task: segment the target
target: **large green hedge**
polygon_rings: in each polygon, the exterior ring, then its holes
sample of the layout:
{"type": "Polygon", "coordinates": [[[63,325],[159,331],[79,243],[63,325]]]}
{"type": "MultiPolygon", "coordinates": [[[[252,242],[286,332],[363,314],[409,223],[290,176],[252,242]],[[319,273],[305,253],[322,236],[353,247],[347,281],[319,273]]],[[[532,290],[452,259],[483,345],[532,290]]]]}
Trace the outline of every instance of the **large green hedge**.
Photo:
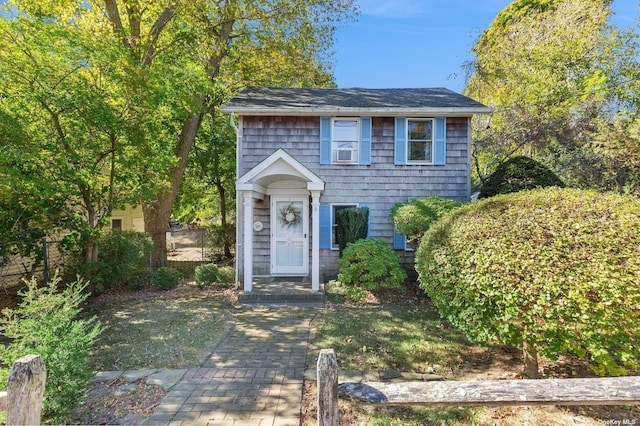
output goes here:
{"type": "Polygon", "coordinates": [[[632,197],[569,189],[547,188],[498,196],[467,205],[450,213],[435,224],[424,237],[415,257],[421,283],[443,316],[477,342],[523,345],[529,348],[524,352],[537,360],[537,353],[552,358],[561,353],[572,353],[590,360],[595,371],[602,374],[622,374],[625,367],[637,368],[640,355],[640,200],[632,197]]]}
{"type": "Polygon", "coordinates": [[[552,171],[540,162],[525,156],[518,156],[510,159],[499,165],[496,169],[485,181],[480,191],[479,198],[486,198],[494,196],[498,194],[505,194],[525,190],[546,187],[565,187],[564,182],[552,171]]]}

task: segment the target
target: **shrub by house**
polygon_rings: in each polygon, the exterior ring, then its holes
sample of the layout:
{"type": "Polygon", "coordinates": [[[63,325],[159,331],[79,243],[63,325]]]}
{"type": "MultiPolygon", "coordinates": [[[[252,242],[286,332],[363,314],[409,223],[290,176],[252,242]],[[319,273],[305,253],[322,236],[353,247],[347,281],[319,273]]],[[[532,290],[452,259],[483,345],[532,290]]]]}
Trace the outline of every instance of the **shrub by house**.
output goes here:
{"type": "Polygon", "coordinates": [[[410,240],[416,241],[420,239],[433,223],[448,212],[461,206],[461,202],[435,196],[431,196],[424,198],[416,199],[406,203],[399,203],[394,206],[391,211],[391,217],[393,221],[395,229],[400,233],[405,235],[410,240]]]}
{"type": "Polygon", "coordinates": [[[400,264],[397,254],[381,239],[374,239],[366,238],[347,245],[339,262],[340,266],[337,281],[346,288],[347,295],[354,300],[358,300],[365,296],[364,290],[374,290],[386,288],[401,288],[407,277],[406,273],[400,264]]]}
{"type": "Polygon", "coordinates": [[[570,189],[548,188],[497,196],[465,206],[447,215],[434,225],[424,237],[415,257],[421,284],[443,316],[475,342],[521,345],[525,356],[525,373],[532,378],[538,375],[538,353],[552,359],[562,353],[571,353],[590,361],[593,369],[600,374],[623,374],[626,368],[637,368],[640,357],[640,331],[637,326],[640,310],[640,201],[634,197],[570,189]]]}
{"type": "Polygon", "coordinates": [[[359,240],[367,237],[368,232],[369,212],[369,208],[345,208],[337,212],[336,225],[337,240],[338,242],[340,255],[342,255],[346,247],[349,243],[353,243],[359,240]]]}

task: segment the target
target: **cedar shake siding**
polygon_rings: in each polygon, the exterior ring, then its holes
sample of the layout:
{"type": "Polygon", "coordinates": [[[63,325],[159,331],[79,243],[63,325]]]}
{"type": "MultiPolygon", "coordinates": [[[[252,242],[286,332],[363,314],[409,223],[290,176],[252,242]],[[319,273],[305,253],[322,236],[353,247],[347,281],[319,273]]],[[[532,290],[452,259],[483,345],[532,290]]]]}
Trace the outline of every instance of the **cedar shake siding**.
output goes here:
{"type": "Polygon", "coordinates": [[[355,205],[369,208],[369,237],[383,239],[396,250],[411,278],[415,277],[413,252],[407,249],[404,236],[395,233],[390,215],[393,205],[433,195],[468,202],[471,194],[470,164],[471,118],[474,114],[490,114],[493,110],[469,98],[443,88],[369,89],[356,88],[338,89],[249,87],[230,100],[221,111],[237,116],[237,233],[236,268],[245,291],[251,292],[254,277],[262,275],[310,275],[312,291],[320,291],[320,284],[336,276],[338,268],[338,252],[333,236],[334,213],[340,208],[355,205]],[[309,209],[308,228],[306,218],[300,219],[301,210],[309,209]]]}
{"type": "MultiPolygon", "coordinates": [[[[369,235],[373,238],[383,238],[390,246],[394,244],[394,232],[390,212],[394,204],[432,195],[450,198],[460,201],[468,201],[471,193],[470,170],[470,117],[446,117],[446,129],[445,160],[443,165],[396,165],[396,118],[377,116],[371,118],[370,164],[365,165],[339,164],[321,164],[321,118],[317,116],[243,116],[240,122],[242,138],[239,155],[239,176],[244,175],[279,148],[283,149],[325,182],[325,188],[320,198],[321,210],[323,205],[355,203],[370,208],[369,235]]],[[[267,196],[264,200],[255,202],[254,220],[263,222],[265,228],[254,233],[253,262],[255,275],[268,275],[270,270],[270,239],[269,200],[267,196]]],[[[325,280],[335,277],[337,270],[338,251],[321,247],[320,254],[321,277],[325,280]]],[[[403,250],[397,250],[407,270],[413,271],[413,252],[403,250]]]]}

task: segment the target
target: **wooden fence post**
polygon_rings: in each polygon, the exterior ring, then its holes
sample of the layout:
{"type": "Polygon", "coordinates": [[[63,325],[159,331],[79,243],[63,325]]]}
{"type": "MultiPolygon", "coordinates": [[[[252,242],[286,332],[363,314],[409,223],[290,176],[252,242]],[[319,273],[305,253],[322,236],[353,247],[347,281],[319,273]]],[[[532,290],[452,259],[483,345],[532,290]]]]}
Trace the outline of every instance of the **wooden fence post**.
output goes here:
{"type": "Polygon", "coordinates": [[[42,404],[44,394],[46,378],[46,367],[40,355],[26,355],[15,362],[10,370],[7,387],[7,425],[40,425],[42,404]]]}
{"type": "Polygon", "coordinates": [[[339,426],[338,392],[338,368],[336,355],[333,349],[321,349],[317,364],[318,422],[318,426],[339,426]]]}

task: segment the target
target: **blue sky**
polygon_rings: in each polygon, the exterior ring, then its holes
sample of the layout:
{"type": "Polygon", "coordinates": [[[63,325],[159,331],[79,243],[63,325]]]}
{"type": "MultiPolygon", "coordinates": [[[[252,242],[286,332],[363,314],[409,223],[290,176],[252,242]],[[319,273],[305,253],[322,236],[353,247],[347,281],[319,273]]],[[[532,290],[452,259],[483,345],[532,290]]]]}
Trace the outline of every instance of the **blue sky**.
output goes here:
{"type": "MultiPolygon", "coordinates": [[[[464,89],[466,76],[462,64],[472,59],[470,50],[483,30],[488,28],[497,14],[512,1],[506,0],[358,0],[361,12],[357,22],[345,25],[338,31],[335,49],[335,76],[338,87],[392,88],[401,87],[445,87],[458,92],[464,89]]],[[[616,25],[627,27],[634,25],[637,21],[639,0],[613,0],[614,21],[616,25]]]]}

